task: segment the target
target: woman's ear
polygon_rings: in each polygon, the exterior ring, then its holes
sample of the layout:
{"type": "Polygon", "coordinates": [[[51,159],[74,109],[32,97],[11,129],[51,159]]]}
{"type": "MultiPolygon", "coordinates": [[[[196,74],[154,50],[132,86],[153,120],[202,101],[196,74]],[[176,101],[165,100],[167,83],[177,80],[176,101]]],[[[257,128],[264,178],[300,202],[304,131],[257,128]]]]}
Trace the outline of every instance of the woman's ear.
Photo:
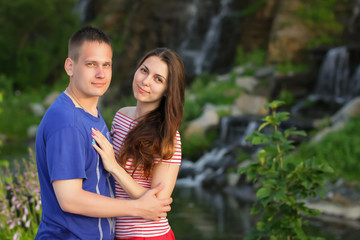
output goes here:
{"type": "Polygon", "coordinates": [[[73,76],[73,65],[74,63],[72,59],[68,57],[65,61],[64,68],[68,76],[71,77],[73,76]]]}

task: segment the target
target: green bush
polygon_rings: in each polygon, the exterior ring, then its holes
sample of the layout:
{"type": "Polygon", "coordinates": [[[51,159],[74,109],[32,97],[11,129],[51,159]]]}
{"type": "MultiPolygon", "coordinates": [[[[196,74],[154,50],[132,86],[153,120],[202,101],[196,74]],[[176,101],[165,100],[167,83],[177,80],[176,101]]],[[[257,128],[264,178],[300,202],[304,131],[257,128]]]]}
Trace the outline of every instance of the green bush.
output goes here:
{"type": "Polygon", "coordinates": [[[329,177],[335,179],[339,177],[351,181],[360,181],[359,173],[360,169],[359,161],[360,157],[360,148],[358,147],[360,143],[360,116],[357,116],[350,119],[343,129],[336,132],[329,133],[323,138],[321,142],[315,144],[303,143],[295,154],[291,158],[295,161],[302,158],[306,158],[310,156],[314,156],[317,163],[327,163],[335,170],[335,174],[330,175],[329,177]]]}
{"type": "Polygon", "coordinates": [[[212,145],[216,139],[217,135],[216,133],[216,129],[212,129],[207,132],[203,134],[197,134],[195,133],[190,136],[186,138],[183,134],[182,139],[182,154],[187,158],[191,159],[196,160],[204,154],[212,145]]]}
{"type": "Polygon", "coordinates": [[[293,141],[289,139],[293,135],[305,135],[305,132],[292,128],[281,131],[278,128],[282,122],[288,120],[289,116],[289,112],[277,112],[276,109],[284,103],[280,101],[274,101],[269,104],[265,104],[265,108],[270,107],[271,113],[267,116],[263,118],[263,123],[257,131],[247,137],[248,141],[255,145],[260,145],[261,149],[258,151],[257,160],[245,167],[239,169],[239,173],[245,173],[248,179],[254,182],[256,187],[256,200],[251,209],[251,214],[258,214],[260,218],[253,232],[246,237],[246,239],[273,239],[284,240],[299,239],[303,240],[314,239],[322,239],[310,236],[304,231],[304,225],[306,225],[305,216],[309,217],[320,214],[320,212],[307,207],[304,200],[321,195],[321,191],[324,186],[324,181],[327,174],[333,171],[326,163],[316,164],[313,158],[300,159],[296,162],[292,162],[288,161],[287,157],[294,148],[293,141]]]}

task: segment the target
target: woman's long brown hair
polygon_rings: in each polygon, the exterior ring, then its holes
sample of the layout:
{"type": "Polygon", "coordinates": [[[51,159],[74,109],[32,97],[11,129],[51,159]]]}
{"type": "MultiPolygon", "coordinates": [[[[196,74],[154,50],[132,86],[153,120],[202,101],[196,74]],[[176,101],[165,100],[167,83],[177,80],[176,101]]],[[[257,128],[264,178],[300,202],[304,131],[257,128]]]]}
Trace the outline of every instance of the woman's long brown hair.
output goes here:
{"type": "Polygon", "coordinates": [[[184,65],[180,57],[173,50],[166,48],[156,48],[148,53],[141,59],[136,68],[137,69],[141,66],[146,59],[152,56],[156,56],[168,65],[168,72],[167,87],[158,107],[145,115],[141,119],[136,119],[138,123],[128,134],[117,157],[120,164],[124,167],[128,158],[133,158],[133,174],[138,167],[143,167],[144,177],[151,177],[155,157],[160,157],[160,159],[169,159],[174,155],[176,136],[177,131],[182,123],[184,99],[185,79],[184,65]]]}

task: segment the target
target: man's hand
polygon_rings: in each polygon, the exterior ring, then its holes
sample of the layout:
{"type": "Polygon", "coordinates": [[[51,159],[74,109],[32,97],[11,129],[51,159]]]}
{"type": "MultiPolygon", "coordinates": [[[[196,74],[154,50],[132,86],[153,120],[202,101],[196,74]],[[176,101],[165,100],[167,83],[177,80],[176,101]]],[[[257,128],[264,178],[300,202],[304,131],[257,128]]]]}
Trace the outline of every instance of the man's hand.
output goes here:
{"type": "Polygon", "coordinates": [[[164,199],[158,199],[156,196],[157,193],[161,191],[164,187],[164,185],[160,183],[159,185],[158,185],[154,188],[148,191],[136,201],[140,202],[139,203],[138,207],[140,212],[139,211],[139,216],[145,219],[153,220],[158,222],[161,218],[165,218],[167,215],[167,211],[168,213],[171,209],[170,204],[173,202],[172,198],[164,199]]]}

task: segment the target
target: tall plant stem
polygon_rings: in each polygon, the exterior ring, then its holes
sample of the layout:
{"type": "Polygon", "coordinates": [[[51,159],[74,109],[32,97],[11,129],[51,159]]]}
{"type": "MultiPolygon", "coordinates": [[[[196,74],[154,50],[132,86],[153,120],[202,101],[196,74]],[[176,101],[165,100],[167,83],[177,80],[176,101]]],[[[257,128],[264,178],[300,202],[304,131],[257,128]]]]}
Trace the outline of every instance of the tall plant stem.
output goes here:
{"type": "MultiPolygon", "coordinates": [[[[279,152],[279,157],[281,168],[282,170],[283,168],[283,159],[281,154],[280,145],[279,143],[276,143],[278,154],[279,152]]],[[[272,113],[274,118],[276,117],[276,110],[274,109],[272,109],[272,113]]],[[[278,130],[278,129],[277,125],[274,126],[275,132],[279,131],[278,130]]]]}

